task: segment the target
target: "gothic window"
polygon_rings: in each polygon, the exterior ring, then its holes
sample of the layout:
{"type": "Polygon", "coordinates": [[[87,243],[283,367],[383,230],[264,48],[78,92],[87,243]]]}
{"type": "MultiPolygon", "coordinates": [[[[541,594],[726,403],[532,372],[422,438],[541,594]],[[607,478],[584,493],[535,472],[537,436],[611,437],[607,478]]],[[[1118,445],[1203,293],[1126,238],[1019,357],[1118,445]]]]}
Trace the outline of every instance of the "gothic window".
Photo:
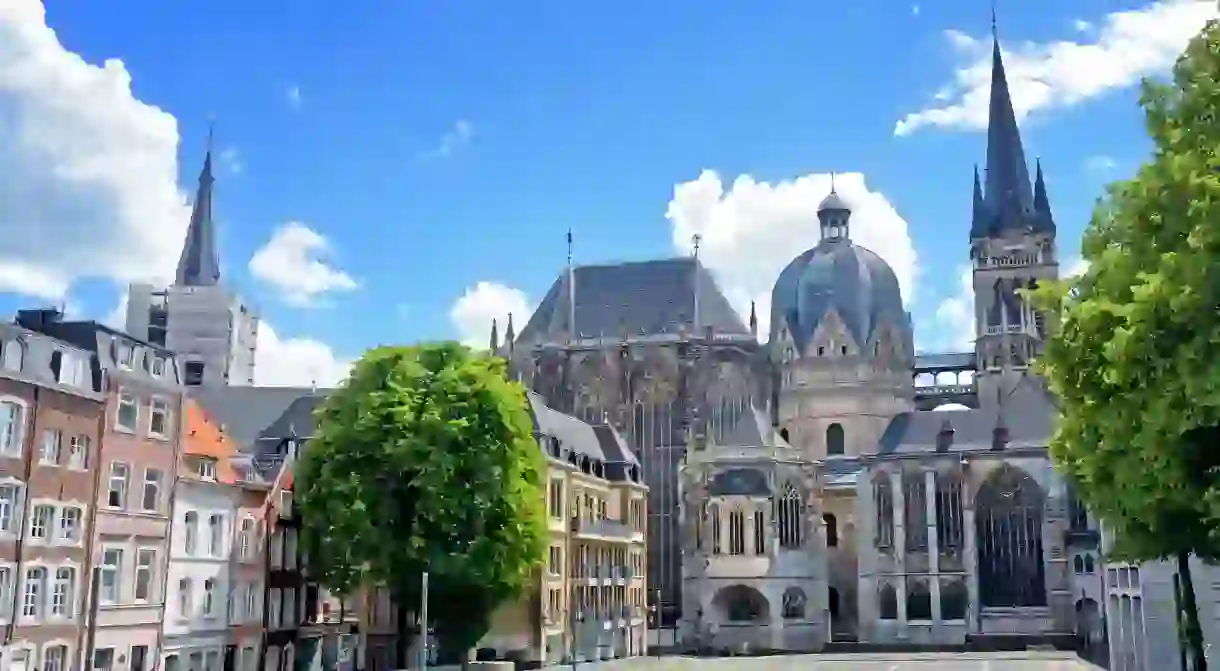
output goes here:
{"type": "Polygon", "coordinates": [[[1068,503],[1069,529],[1076,531],[1083,531],[1089,529],[1088,520],[1087,509],[1079,497],[1074,486],[1069,485],[1068,490],[1068,503]]]}
{"type": "Polygon", "coordinates": [[[759,509],[754,511],[754,550],[755,554],[760,555],[766,554],[765,535],[766,530],[765,525],[765,514],[763,510],[759,509]]]}
{"type": "Polygon", "coordinates": [[[878,590],[878,603],[879,619],[884,620],[893,620],[897,619],[897,594],[894,586],[888,583],[882,583],[878,590]]]}
{"type": "Polygon", "coordinates": [[[893,508],[893,493],[891,484],[886,473],[878,472],[873,481],[876,519],[875,546],[879,549],[887,549],[892,547],[894,539],[893,508]]]}
{"type": "Polygon", "coordinates": [[[976,527],[980,600],[984,606],[997,607],[1045,606],[1047,601],[1042,547],[1044,495],[1038,484],[1026,473],[1008,464],[1004,464],[992,474],[980,489],[976,501],[976,527]]]}
{"type": "Polygon", "coordinates": [[[922,580],[912,580],[908,585],[908,593],[906,597],[907,618],[911,621],[927,621],[932,619],[931,595],[928,584],[922,580]]]}
{"type": "Polygon", "coordinates": [[[729,521],[729,553],[733,555],[740,555],[745,554],[744,513],[740,508],[735,508],[730,512],[729,521]]]}
{"type": "Polygon", "coordinates": [[[722,537],[721,528],[722,522],[718,505],[712,504],[709,507],[709,515],[711,516],[712,536],[712,554],[719,554],[722,552],[721,535],[722,537]]]}
{"type": "Polygon", "coordinates": [[[833,423],[826,428],[826,442],[828,455],[840,455],[844,454],[845,435],[843,427],[838,423],[833,423]]]}
{"type": "Polygon", "coordinates": [[[902,480],[904,492],[904,510],[905,548],[907,552],[920,552],[928,550],[928,534],[926,478],[922,472],[905,473],[902,480]]]}
{"type": "Polygon", "coordinates": [[[777,516],[780,545],[785,548],[799,548],[802,543],[802,519],[804,515],[804,503],[794,484],[788,483],[778,504],[777,516]]]}
{"type": "Polygon", "coordinates": [[[837,518],[832,514],[825,514],[823,517],[826,533],[826,543],[827,547],[838,547],[837,518]]]}
{"type": "Polygon", "coordinates": [[[1073,559],[1073,567],[1074,573],[1079,574],[1084,574],[1084,558],[1080,555],[1075,555],[1073,559]]]}
{"type": "Polygon", "coordinates": [[[965,582],[960,579],[949,579],[941,581],[940,590],[941,616],[943,621],[965,620],[968,600],[968,592],[965,582]]]}
{"type": "Polygon", "coordinates": [[[1085,555],[1084,562],[1084,574],[1093,574],[1095,570],[1095,564],[1093,556],[1091,554],[1085,555]]]}
{"type": "Polygon", "coordinates": [[[936,506],[937,515],[938,547],[941,552],[955,553],[961,549],[962,545],[963,518],[961,482],[958,474],[938,472],[936,479],[937,495],[936,506]]]}
{"type": "Polygon", "coordinates": [[[793,619],[800,620],[805,618],[806,606],[806,595],[799,587],[790,587],[782,594],[782,617],[785,619],[793,619]]]}

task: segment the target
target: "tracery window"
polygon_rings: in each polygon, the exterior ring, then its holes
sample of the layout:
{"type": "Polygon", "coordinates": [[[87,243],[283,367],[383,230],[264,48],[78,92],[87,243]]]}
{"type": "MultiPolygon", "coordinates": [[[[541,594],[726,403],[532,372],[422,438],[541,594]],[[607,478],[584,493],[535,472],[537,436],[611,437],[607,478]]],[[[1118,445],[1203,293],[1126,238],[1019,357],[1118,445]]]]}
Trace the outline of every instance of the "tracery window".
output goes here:
{"type": "Polygon", "coordinates": [[[756,509],[754,513],[754,535],[754,550],[755,554],[760,555],[766,554],[765,540],[766,542],[765,513],[763,509],[756,509]]]}
{"type": "Polygon", "coordinates": [[[1042,546],[1044,493],[1039,486],[1027,473],[1005,463],[982,485],[976,498],[976,529],[978,554],[980,600],[984,606],[1011,607],[1045,606],[1047,600],[1042,546]]]}
{"type": "Polygon", "coordinates": [[[931,595],[928,584],[923,580],[912,580],[909,584],[906,600],[908,621],[927,621],[932,619],[931,595]]]}
{"type": "Polygon", "coordinates": [[[892,487],[887,474],[879,471],[874,477],[873,483],[875,508],[875,546],[880,549],[892,548],[894,539],[893,510],[893,494],[892,487]]]}
{"type": "Polygon", "coordinates": [[[804,512],[804,504],[798,491],[793,484],[788,483],[778,504],[777,516],[780,541],[781,546],[785,548],[799,548],[802,543],[802,527],[804,512]]]}
{"type": "Polygon", "coordinates": [[[894,586],[888,583],[882,583],[878,589],[878,607],[879,619],[884,620],[893,620],[897,619],[897,594],[894,586]]]}
{"type": "Polygon", "coordinates": [[[739,508],[735,508],[730,512],[729,521],[729,553],[732,555],[741,555],[745,553],[744,512],[739,508]]]}
{"type": "Polygon", "coordinates": [[[955,473],[937,472],[936,477],[936,505],[938,540],[938,547],[941,552],[955,553],[962,548],[963,511],[962,506],[962,491],[960,477],[955,473]]]}
{"type": "Polygon", "coordinates": [[[968,591],[964,580],[955,578],[942,580],[940,587],[941,616],[944,621],[966,620],[966,615],[968,599],[968,591]]]}
{"type": "Polygon", "coordinates": [[[926,479],[923,473],[918,472],[904,474],[902,481],[904,490],[904,507],[905,551],[910,552],[920,552],[928,550],[927,502],[926,479]]]}

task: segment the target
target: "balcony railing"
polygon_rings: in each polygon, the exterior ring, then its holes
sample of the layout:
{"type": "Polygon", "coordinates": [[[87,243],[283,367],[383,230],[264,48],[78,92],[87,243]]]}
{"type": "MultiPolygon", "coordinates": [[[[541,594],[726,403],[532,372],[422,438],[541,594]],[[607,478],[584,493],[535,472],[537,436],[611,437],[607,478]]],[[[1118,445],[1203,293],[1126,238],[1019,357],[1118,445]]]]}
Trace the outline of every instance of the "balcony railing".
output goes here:
{"type": "Polygon", "coordinates": [[[573,532],[578,534],[627,539],[641,533],[621,521],[611,520],[594,520],[581,517],[573,517],[571,528],[573,532]]]}

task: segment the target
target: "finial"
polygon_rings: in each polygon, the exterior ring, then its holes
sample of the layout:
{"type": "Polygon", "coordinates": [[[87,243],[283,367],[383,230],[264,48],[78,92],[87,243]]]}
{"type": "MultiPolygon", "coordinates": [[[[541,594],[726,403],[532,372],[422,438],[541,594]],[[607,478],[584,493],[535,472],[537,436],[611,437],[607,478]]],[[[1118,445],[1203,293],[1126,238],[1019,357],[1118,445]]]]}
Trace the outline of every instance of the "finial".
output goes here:
{"type": "Polygon", "coordinates": [[[209,116],[208,121],[208,129],[206,149],[206,154],[211,155],[214,147],[214,142],[216,119],[215,114],[209,116]]]}
{"type": "Polygon", "coordinates": [[[569,265],[571,265],[573,260],[573,235],[572,230],[569,226],[566,237],[567,249],[567,260],[569,265]]]}
{"type": "Polygon", "coordinates": [[[696,260],[698,260],[702,237],[701,233],[696,233],[692,236],[693,250],[693,255],[696,260]]]}
{"type": "Polygon", "coordinates": [[[998,42],[998,27],[996,7],[996,0],[992,0],[991,5],[991,29],[994,41],[998,42]]]}
{"type": "Polygon", "coordinates": [[[835,186],[836,178],[836,174],[833,170],[830,175],[830,193],[836,193],[836,184],[835,186]]]}

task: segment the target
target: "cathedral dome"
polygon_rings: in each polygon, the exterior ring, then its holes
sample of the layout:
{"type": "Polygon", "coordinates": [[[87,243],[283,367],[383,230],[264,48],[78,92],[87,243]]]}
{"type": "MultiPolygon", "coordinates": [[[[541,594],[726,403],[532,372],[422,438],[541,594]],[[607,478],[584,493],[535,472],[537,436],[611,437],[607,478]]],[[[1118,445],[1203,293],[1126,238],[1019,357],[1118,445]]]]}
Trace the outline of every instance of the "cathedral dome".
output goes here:
{"type": "Polygon", "coordinates": [[[852,243],[848,235],[849,207],[833,190],[817,209],[823,236],[819,244],[796,257],[780,274],[772,292],[771,341],[777,342],[780,331],[786,324],[799,351],[803,352],[820,323],[832,309],[838,312],[858,346],[865,347],[877,326],[886,321],[901,330],[904,351],[911,351],[911,329],[896,276],[891,267],[879,256],[870,250],[852,243]]]}

